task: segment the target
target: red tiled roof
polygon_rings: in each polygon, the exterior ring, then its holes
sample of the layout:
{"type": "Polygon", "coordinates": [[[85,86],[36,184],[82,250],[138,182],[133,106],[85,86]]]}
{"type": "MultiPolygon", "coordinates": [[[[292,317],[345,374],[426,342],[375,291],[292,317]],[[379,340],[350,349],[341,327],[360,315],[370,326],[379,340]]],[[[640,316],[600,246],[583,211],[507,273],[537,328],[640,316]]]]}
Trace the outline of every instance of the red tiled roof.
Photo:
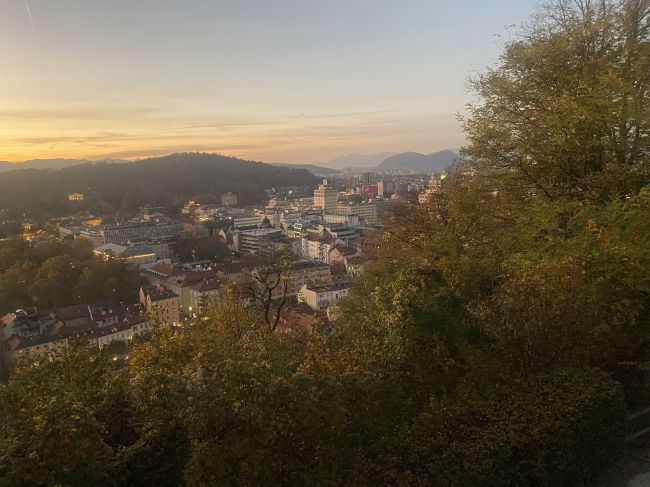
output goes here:
{"type": "Polygon", "coordinates": [[[60,320],[65,321],[75,319],[84,318],[90,318],[88,306],[84,304],[80,304],[78,305],[73,305],[64,307],[56,308],[51,311],[51,314],[60,320]]]}
{"type": "Polygon", "coordinates": [[[206,271],[192,271],[180,276],[176,279],[176,283],[182,287],[192,286],[204,280],[216,278],[217,276],[216,272],[212,270],[206,271]]]}
{"type": "Polygon", "coordinates": [[[165,287],[161,286],[157,286],[153,287],[150,287],[144,290],[145,294],[149,296],[152,301],[156,301],[178,297],[178,295],[173,292],[165,287]]]}
{"type": "Polygon", "coordinates": [[[336,251],[337,250],[344,256],[351,256],[356,254],[357,252],[355,249],[349,246],[340,244],[335,247],[336,251]]]}
{"type": "Polygon", "coordinates": [[[206,292],[215,290],[220,288],[222,284],[220,280],[215,278],[205,279],[202,281],[191,286],[195,290],[199,292],[206,292]]]}

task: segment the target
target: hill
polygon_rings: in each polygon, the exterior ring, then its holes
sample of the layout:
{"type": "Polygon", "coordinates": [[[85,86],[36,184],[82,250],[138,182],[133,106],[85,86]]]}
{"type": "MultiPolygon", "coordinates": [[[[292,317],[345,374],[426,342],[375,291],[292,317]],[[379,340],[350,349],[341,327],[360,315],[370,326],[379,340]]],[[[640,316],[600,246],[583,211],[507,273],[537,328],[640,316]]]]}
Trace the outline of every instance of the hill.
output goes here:
{"type": "Polygon", "coordinates": [[[25,211],[39,215],[62,215],[81,210],[103,213],[115,211],[133,212],[145,204],[153,204],[171,209],[179,205],[182,201],[197,195],[206,194],[220,195],[229,191],[235,192],[242,203],[254,203],[264,199],[264,189],[272,187],[307,185],[315,184],[316,178],[306,170],[287,167],[281,167],[212,154],[184,153],[146,159],[123,164],[102,163],[77,165],[59,170],[29,169],[5,173],[0,180],[0,209],[25,211]],[[66,195],[72,192],[83,192],[86,196],[85,201],[69,202],[66,195]]]}
{"type": "Polygon", "coordinates": [[[317,175],[333,175],[340,174],[340,171],[336,169],[312,164],[298,164],[276,163],[272,163],[273,166],[306,170],[312,174],[317,175]]]}
{"type": "Polygon", "coordinates": [[[405,152],[387,158],[377,167],[377,171],[381,172],[399,170],[405,171],[426,172],[442,171],[446,169],[458,158],[457,154],[449,150],[445,150],[428,154],[424,154],[413,152],[405,152]]]}

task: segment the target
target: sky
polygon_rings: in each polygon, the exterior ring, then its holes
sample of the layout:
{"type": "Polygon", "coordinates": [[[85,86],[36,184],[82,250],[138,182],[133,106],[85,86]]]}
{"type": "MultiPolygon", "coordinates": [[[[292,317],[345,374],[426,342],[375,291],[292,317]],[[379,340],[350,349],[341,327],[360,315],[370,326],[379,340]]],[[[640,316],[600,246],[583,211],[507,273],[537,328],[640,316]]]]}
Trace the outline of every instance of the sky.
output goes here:
{"type": "Polygon", "coordinates": [[[537,0],[0,0],[0,160],[13,162],[36,158],[132,159],[184,151],[205,151],[270,162],[323,162],[344,154],[411,151],[426,152],[459,147],[465,142],[456,117],[473,97],[468,91],[467,78],[494,64],[512,28],[529,19],[537,0]]]}

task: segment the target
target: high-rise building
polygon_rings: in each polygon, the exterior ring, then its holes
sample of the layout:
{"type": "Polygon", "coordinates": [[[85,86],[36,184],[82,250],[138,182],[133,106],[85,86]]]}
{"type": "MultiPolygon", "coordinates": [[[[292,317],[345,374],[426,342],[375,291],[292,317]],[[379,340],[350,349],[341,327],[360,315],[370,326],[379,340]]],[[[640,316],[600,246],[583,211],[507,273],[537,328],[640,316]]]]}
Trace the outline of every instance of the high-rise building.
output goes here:
{"type": "Polygon", "coordinates": [[[363,185],[370,185],[372,181],[372,178],[373,174],[369,172],[365,172],[361,174],[360,179],[360,183],[363,185]]]}
{"type": "Polygon", "coordinates": [[[337,208],[337,193],[335,189],[328,185],[326,178],[320,186],[314,190],[313,207],[321,208],[327,212],[335,212],[337,208]]]}
{"type": "Polygon", "coordinates": [[[395,186],[393,182],[391,181],[386,181],[382,180],[377,183],[377,192],[378,196],[382,196],[383,197],[387,196],[395,191],[395,186]]]}

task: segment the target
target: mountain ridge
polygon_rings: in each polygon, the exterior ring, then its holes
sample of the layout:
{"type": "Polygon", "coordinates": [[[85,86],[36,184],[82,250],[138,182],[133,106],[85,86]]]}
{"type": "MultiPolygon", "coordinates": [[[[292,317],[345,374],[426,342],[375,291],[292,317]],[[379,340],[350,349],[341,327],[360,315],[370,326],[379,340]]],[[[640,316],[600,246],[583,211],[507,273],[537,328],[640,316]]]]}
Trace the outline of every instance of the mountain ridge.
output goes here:
{"type": "Polygon", "coordinates": [[[399,170],[422,172],[429,172],[444,171],[458,159],[458,155],[454,152],[450,150],[443,150],[428,154],[424,154],[416,152],[405,152],[389,157],[376,167],[377,171],[381,172],[399,170]]]}

